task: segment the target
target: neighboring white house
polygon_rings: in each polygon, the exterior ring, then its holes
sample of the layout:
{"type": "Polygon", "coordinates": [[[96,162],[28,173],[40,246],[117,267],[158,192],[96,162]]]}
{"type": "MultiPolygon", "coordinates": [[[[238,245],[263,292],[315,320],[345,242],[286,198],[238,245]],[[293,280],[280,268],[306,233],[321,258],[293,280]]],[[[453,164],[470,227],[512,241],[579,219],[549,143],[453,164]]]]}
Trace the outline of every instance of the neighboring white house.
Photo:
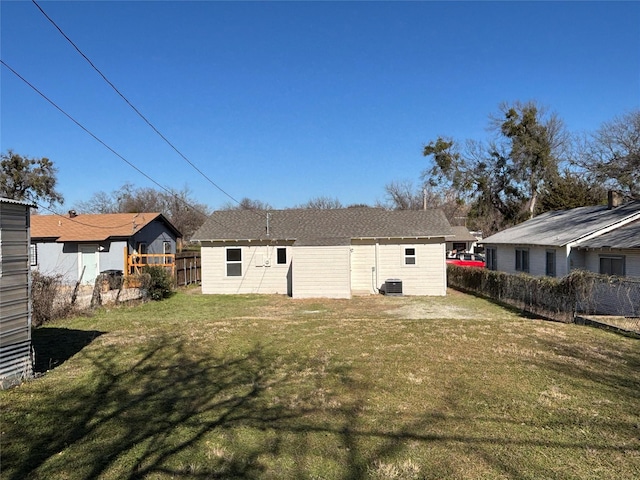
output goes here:
{"type": "MultiPolygon", "coordinates": [[[[583,255],[585,269],[605,274],[640,278],[640,218],[621,227],[604,234],[579,242],[576,246],[577,251],[583,255]]],[[[637,302],[640,304],[640,297],[637,302]]]]}
{"type": "Polygon", "coordinates": [[[374,208],[321,209],[297,209],[272,211],[234,210],[214,212],[191,239],[202,243],[202,291],[206,294],[267,293],[287,294],[295,298],[311,298],[315,297],[348,298],[355,294],[370,294],[379,292],[389,279],[395,290],[400,286],[404,295],[446,295],[445,241],[453,232],[443,213],[439,210],[421,211],[390,211],[374,208]]]}
{"type": "Polygon", "coordinates": [[[575,269],[583,269],[598,273],[625,276],[640,276],[640,200],[617,206],[610,197],[609,205],[584,207],[560,211],[548,212],[508,229],[485,238],[483,242],[485,249],[487,268],[512,273],[524,272],[534,275],[563,276],[575,269]]]}
{"type": "Polygon", "coordinates": [[[453,233],[454,237],[447,239],[446,248],[448,253],[454,254],[466,252],[474,252],[478,242],[478,238],[471,233],[465,226],[452,226],[453,233]]]}
{"type": "Polygon", "coordinates": [[[0,198],[0,386],[4,388],[32,375],[33,369],[31,354],[31,298],[29,259],[30,210],[34,205],[24,202],[0,198]]]}
{"type": "Polygon", "coordinates": [[[161,213],[77,214],[72,210],[68,215],[33,215],[31,219],[31,267],[46,275],[61,275],[64,283],[72,284],[80,280],[84,284],[93,284],[98,274],[102,272],[112,270],[124,272],[127,256],[133,254],[176,254],[176,241],[182,235],[161,213]]]}

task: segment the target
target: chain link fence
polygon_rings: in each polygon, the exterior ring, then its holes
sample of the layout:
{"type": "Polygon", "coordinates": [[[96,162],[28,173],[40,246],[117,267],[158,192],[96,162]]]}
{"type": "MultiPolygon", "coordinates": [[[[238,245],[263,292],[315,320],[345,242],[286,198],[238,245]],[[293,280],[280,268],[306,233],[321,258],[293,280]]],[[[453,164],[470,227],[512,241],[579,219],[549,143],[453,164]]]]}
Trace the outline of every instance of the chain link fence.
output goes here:
{"type": "Polygon", "coordinates": [[[537,277],[526,275],[515,275],[479,268],[473,268],[448,265],[448,285],[453,288],[478,294],[520,309],[529,313],[562,322],[575,322],[577,317],[590,318],[595,322],[608,324],[631,332],[640,333],[640,279],[613,277],[582,271],[575,271],[563,278],[537,277]]]}

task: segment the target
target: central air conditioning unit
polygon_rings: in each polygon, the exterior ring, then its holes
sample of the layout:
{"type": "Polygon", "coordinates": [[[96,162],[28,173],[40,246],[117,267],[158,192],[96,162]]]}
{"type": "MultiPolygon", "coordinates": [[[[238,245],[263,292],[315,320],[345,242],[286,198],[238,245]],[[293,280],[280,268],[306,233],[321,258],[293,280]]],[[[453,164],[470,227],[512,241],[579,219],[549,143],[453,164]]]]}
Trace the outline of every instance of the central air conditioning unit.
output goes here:
{"type": "Polygon", "coordinates": [[[402,285],[402,281],[399,279],[386,279],[384,287],[384,294],[392,296],[402,296],[403,294],[402,285]]]}

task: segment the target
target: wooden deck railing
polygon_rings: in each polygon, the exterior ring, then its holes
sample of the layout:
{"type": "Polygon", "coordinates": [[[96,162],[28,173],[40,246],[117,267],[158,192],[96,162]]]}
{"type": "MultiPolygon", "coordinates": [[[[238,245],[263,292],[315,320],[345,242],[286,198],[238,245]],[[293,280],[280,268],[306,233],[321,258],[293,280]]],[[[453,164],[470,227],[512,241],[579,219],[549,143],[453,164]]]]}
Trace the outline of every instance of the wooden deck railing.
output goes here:
{"type": "Polygon", "coordinates": [[[167,268],[173,277],[175,274],[175,254],[132,254],[126,255],[125,253],[125,263],[126,263],[124,271],[125,276],[133,275],[142,273],[143,266],[155,266],[167,268]]]}

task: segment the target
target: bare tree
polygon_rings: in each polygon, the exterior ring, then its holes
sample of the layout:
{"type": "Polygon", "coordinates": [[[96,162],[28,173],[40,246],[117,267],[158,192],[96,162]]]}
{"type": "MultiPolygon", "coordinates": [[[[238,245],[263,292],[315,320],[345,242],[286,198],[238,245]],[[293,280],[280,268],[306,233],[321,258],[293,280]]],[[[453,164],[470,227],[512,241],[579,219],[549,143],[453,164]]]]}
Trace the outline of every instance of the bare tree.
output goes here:
{"type": "Polygon", "coordinates": [[[186,187],[181,190],[158,191],[152,188],[137,188],[128,182],[119,189],[109,193],[101,191],[96,193],[87,201],[77,203],[76,210],[88,213],[123,213],[146,212],[156,212],[164,214],[182,234],[186,241],[204,222],[212,210],[204,204],[195,201],[192,197],[190,190],[186,187]]]}
{"type": "Polygon", "coordinates": [[[221,210],[269,210],[274,209],[269,203],[244,197],[237,203],[228,202],[221,207],[221,210]]]}
{"type": "Polygon", "coordinates": [[[594,133],[583,139],[579,149],[579,155],[575,162],[578,166],[589,172],[595,182],[600,182],[611,188],[617,189],[633,198],[640,198],[640,109],[636,109],[607,121],[594,133]]]}
{"type": "Polygon", "coordinates": [[[338,198],[332,198],[325,196],[319,196],[313,198],[306,202],[306,203],[294,206],[293,208],[308,209],[334,209],[343,208],[342,204],[338,198]]]}

